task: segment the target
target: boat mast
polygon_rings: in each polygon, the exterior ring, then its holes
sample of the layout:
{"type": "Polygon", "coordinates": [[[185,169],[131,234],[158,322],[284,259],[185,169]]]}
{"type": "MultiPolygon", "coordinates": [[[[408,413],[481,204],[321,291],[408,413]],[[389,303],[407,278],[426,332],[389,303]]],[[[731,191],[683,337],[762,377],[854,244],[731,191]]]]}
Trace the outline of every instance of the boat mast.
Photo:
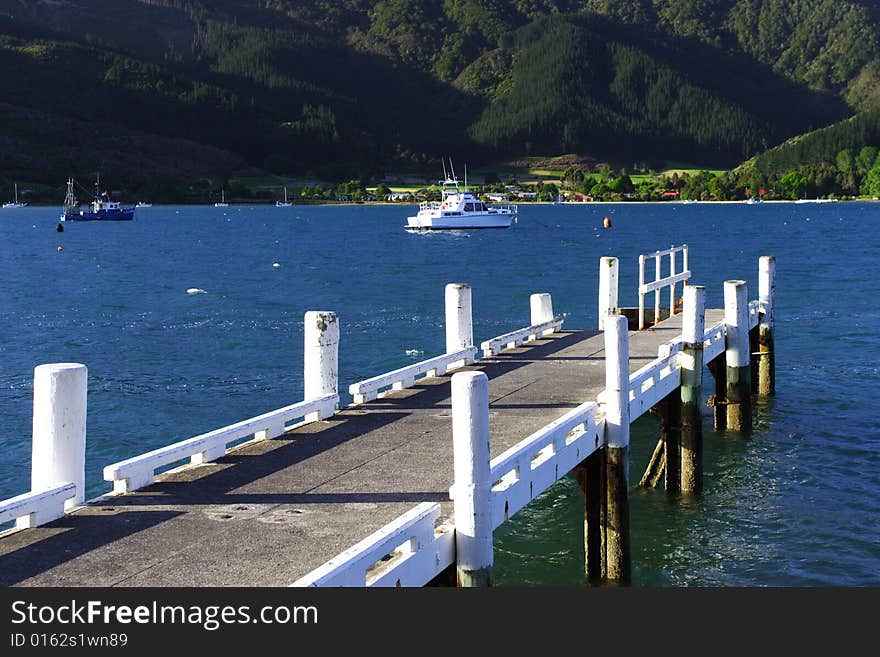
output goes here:
{"type": "Polygon", "coordinates": [[[67,192],[65,197],[64,204],[65,208],[74,208],[77,204],[76,199],[74,195],[74,180],[71,178],[69,178],[67,184],[67,192]]]}

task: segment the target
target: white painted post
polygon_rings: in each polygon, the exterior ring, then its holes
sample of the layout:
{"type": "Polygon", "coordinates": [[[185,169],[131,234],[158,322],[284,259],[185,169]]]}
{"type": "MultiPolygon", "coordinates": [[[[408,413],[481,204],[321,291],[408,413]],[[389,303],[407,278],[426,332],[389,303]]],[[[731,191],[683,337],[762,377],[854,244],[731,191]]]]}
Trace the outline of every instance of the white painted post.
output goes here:
{"type": "Polygon", "coordinates": [[[642,290],[645,283],[645,261],[646,259],[644,255],[639,255],[639,312],[638,329],[643,331],[645,323],[645,311],[644,294],[642,290]]]}
{"type": "Polygon", "coordinates": [[[552,304],[552,299],[550,293],[535,293],[530,296],[530,325],[534,326],[540,324],[550,321],[554,319],[552,304]]]}
{"type": "MultiPolygon", "coordinates": [[[[659,287],[654,290],[655,300],[654,323],[655,325],[661,321],[660,309],[661,307],[661,288],[659,287]]],[[[662,256],[658,255],[654,255],[655,263],[655,282],[661,280],[662,276],[662,256]]]]}
{"type": "Polygon", "coordinates": [[[446,353],[453,353],[473,346],[472,291],[470,285],[463,283],[451,283],[446,285],[445,290],[446,349],[446,353]]]}
{"type": "Polygon", "coordinates": [[[487,374],[480,372],[461,372],[453,375],[451,384],[452,400],[454,461],[454,508],[456,541],[457,581],[459,587],[486,587],[492,585],[493,545],[491,510],[490,442],[489,423],[489,388],[487,374]]]}
{"type": "MultiPolygon", "coordinates": [[[[604,329],[606,316],[618,314],[618,283],[619,263],[617,257],[600,257],[599,285],[598,318],[598,327],[600,331],[604,329]]],[[[640,317],[643,311],[643,304],[640,302],[640,317]]]]}
{"type": "Polygon", "coordinates": [[[338,316],[334,311],[307,311],[304,316],[304,397],[306,401],[332,394],[338,394],[338,350],[340,334],[338,316]]]}
{"type": "Polygon", "coordinates": [[[628,493],[630,420],[629,415],[629,362],[628,323],[624,316],[606,318],[605,343],[606,371],[605,432],[607,453],[605,478],[606,484],[606,504],[605,525],[606,547],[606,576],[608,580],[623,583],[630,580],[630,543],[628,493]]]}
{"type": "Polygon", "coordinates": [[[761,310],[760,314],[758,360],[758,394],[763,395],[773,395],[775,391],[775,362],[774,339],[773,335],[775,320],[775,256],[761,256],[759,260],[759,299],[761,310]]]}
{"type": "MultiPolygon", "coordinates": [[[[672,317],[675,313],[675,299],[676,283],[673,281],[670,286],[670,311],[669,316],[672,317]]],[[[671,248],[670,257],[670,276],[673,277],[676,275],[676,252],[673,245],[671,248]]]]}
{"type": "MultiPolygon", "coordinates": [[[[85,498],[85,459],[87,404],[87,366],[76,363],[58,363],[37,366],[34,371],[34,384],[31,491],[39,491],[69,482],[74,483],[76,487],[75,496],[65,502],[65,511],[82,504],[85,498]]],[[[36,518],[36,524],[47,522],[47,518],[36,518]]],[[[26,517],[22,525],[32,526],[26,517]]]]}
{"type": "Polygon", "coordinates": [[[751,427],[751,414],[750,401],[751,389],[748,308],[748,291],[746,282],[741,280],[731,280],[724,283],[724,292],[726,335],[726,347],[725,351],[726,367],[727,429],[734,431],[749,431],[751,427]]]}
{"type": "Polygon", "coordinates": [[[679,357],[681,368],[681,442],[680,490],[684,493],[696,494],[702,491],[702,459],[703,447],[701,401],[702,393],[703,341],[705,330],[705,287],[685,285],[683,293],[683,326],[682,331],[683,349],[679,357]]]}

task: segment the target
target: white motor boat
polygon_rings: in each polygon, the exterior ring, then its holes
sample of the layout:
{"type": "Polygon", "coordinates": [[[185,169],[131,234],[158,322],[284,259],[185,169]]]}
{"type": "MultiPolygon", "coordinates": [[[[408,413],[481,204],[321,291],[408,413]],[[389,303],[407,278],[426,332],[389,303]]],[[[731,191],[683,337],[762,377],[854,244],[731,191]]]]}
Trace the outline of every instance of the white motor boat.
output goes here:
{"type": "Polygon", "coordinates": [[[458,230],[499,228],[508,228],[517,218],[517,205],[487,206],[467,190],[466,179],[463,187],[459,185],[450,160],[450,174],[447,175],[444,162],[444,179],[441,183],[441,202],[421,202],[418,215],[408,217],[406,227],[407,231],[458,230]]]}

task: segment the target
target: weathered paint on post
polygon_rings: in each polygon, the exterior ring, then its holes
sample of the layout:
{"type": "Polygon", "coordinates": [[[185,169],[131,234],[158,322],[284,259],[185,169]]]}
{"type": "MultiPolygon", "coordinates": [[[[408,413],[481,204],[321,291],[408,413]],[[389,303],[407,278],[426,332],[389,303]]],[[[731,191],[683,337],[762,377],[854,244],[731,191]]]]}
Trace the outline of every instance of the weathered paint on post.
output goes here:
{"type": "Polygon", "coordinates": [[[619,260],[615,257],[601,257],[599,269],[598,327],[601,332],[605,327],[605,318],[610,315],[618,315],[618,299],[619,260]]]}
{"type": "Polygon", "coordinates": [[[552,303],[552,296],[548,293],[536,293],[530,295],[530,325],[533,326],[545,323],[553,320],[554,318],[552,303]]]}
{"type": "Polygon", "coordinates": [[[606,318],[605,342],[606,368],[606,400],[605,407],[606,429],[606,466],[605,470],[606,498],[605,538],[606,542],[606,581],[628,584],[631,575],[628,488],[630,420],[629,415],[629,355],[628,324],[624,316],[606,318]]]}
{"type": "MultiPolygon", "coordinates": [[[[676,298],[675,300],[676,288],[676,283],[673,281],[670,286],[670,296],[669,315],[670,317],[674,316],[675,312],[676,298]]],[[[673,244],[672,249],[669,255],[670,261],[670,276],[673,277],[676,275],[676,257],[673,244]]]]}
{"type": "Polygon", "coordinates": [[[473,334],[472,305],[472,290],[470,285],[463,283],[451,283],[446,285],[445,290],[446,351],[446,353],[454,353],[474,345],[473,334]]]}
{"type": "Polygon", "coordinates": [[[775,395],[775,354],[773,333],[775,321],[775,256],[761,256],[759,260],[759,299],[761,310],[759,325],[758,348],[758,395],[775,395]]]}
{"type": "Polygon", "coordinates": [[[331,394],[338,394],[338,349],[340,333],[337,313],[330,311],[307,311],[304,316],[304,399],[307,401],[331,394]]]}
{"type": "Polygon", "coordinates": [[[680,490],[684,493],[699,493],[702,489],[702,458],[703,446],[701,405],[703,357],[703,338],[705,331],[705,287],[685,285],[683,303],[683,348],[679,355],[679,363],[681,367],[681,386],[680,390],[681,410],[681,443],[680,490]]]}
{"type": "MultiPolygon", "coordinates": [[[[87,369],[85,365],[74,363],[58,363],[37,366],[34,371],[34,380],[31,491],[40,491],[66,483],[73,483],[76,487],[75,496],[65,502],[64,509],[68,510],[83,503],[84,499],[87,402],[87,369]]],[[[28,518],[23,517],[19,526],[30,526],[28,518]]]]}
{"type": "Polygon", "coordinates": [[[489,423],[489,389],[487,376],[481,372],[461,372],[453,375],[451,385],[452,398],[454,466],[454,512],[455,516],[457,580],[459,587],[487,587],[492,585],[493,549],[491,506],[490,444],[489,423]]]}
{"type": "Polygon", "coordinates": [[[724,282],[724,304],[726,331],[726,430],[746,433],[751,430],[751,393],[748,315],[748,291],[746,282],[741,280],[733,280],[724,282]]]}
{"type": "MultiPolygon", "coordinates": [[[[658,287],[654,292],[655,297],[654,302],[654,319],[653,324],[656,325],[661,321],[661,294],[662,290],[658,287]]],[[[662,276],[662,257],[655,257],[655,281],[661,280],[662,276]]]]}

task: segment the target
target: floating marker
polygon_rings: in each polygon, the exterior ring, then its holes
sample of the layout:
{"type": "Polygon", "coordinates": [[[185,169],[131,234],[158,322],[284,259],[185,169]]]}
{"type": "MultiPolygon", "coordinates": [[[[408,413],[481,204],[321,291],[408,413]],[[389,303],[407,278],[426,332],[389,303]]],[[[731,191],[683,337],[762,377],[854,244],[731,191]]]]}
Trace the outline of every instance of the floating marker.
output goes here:
{"type": "Polygon", "coordinates": [[[193,288],[187,288],[186,293],[190,295],[202,294],[206,294],[207,293],[204,289],[198,288],[193,288]]]}

